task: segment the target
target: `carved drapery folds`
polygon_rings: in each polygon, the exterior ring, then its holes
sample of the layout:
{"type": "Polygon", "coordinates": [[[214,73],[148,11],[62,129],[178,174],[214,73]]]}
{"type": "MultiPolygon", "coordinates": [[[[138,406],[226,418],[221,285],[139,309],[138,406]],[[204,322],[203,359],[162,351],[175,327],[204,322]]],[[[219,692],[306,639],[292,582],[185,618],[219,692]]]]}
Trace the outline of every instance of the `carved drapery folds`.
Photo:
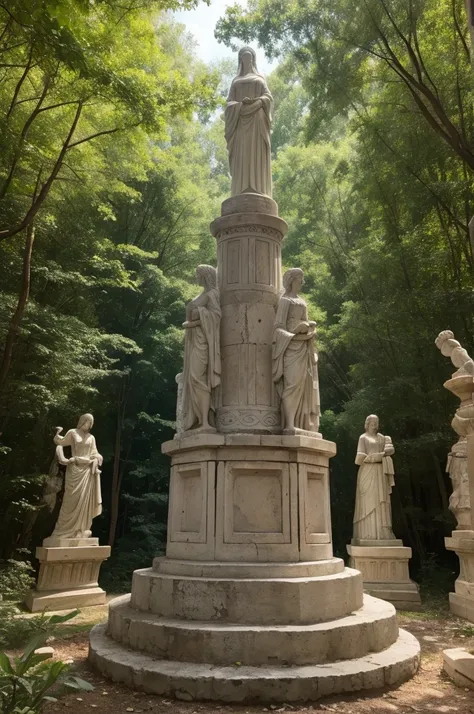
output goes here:
{"type": "Polygon", "coordinates": [[[216,396],[221,377],[220,334],[221,312],[216,270],[213,266],[199,265],[196,271],[197,282],[203,287],[202,292],[188,304],[186,311],[186,320],[183,324],[185,335],[184,366],[182,380],[182,399],[180,419],[183,430],[197,429],[214,430],[209,418],[213,421],[216,404],[216,396]]]}
{"type": "Polygon", "coordinates": [[[94,422],[93,415],[85,414],[80,417],[76,428],[68,431],[64,437],[60,435],[63,428],[58,427],[54,439],[56,446],[56,457],[59,463],[66,466],[65,483],[65,489],[62,504],[52,538],[90,538],[92,520],[102,512],[102,506],[100,476],[99,468],[102,464],[102,457],[97,450],[95,438],[90,432],[94,422]],[[64,447],[71,447],[71,457],[67,457],[64,452],[64,447]]]}
{"type": "Polygon", "coordinates": [[[386,541],[395,539],[392,529],[391,498],[391,492],[394,485],[394,470],[392,458],[394,449],[391,438],[378,433],[379,421],[377,415],[369,415],[365,422],[365,432],[359,438],[355,462],[359,467],[357,478],[356,499],[354,518],[353,542],[382,540],[386,541]]]}
{"type": "Polygon", "coordinates": [[[240,50],[238,58],[239,63],[238,74],[232,82],[225,110],[225,136],[228,148],[230,171],[232,179],[231,195],[235,196],[246,192],[250,192],[271,196],[272,192],[270,132],[273,100],[263,76],[257,71],[255,51],[247,46],[240,50]]]}
{"type": "Polygon", "coordinates": [[[320,407],[317,365],[317,357],[314,346],[315,323],[308,320],[307,307],[306,303],[298,294],[304,282],[304,275],[302,269],[294,268],[287,271],[283,277],[284,292],[279,302],[274,325],[273,348],[273,379],[281,399],[284,433],[296,433],[307,432],[313,434],[318,432],[320,407]]]}

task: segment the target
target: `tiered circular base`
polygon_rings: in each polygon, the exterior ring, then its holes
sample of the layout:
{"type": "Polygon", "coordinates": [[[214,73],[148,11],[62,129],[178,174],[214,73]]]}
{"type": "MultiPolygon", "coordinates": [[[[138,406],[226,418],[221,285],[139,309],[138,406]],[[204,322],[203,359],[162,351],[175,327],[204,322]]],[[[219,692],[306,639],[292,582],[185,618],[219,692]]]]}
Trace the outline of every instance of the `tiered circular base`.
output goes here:
{"type": "Polygon", "coordinates": [[[218,563],[192,563],[157,558],[153,568],[134,572],[133,594],[118,598],[111,603],[108,625],[95,626],[90,637],[90,660],[104,675],[143,691],[190,700],[246,701],[295,701],[314,700],[329,694],[381,687],[398,683],[414,675],[419,663],[419,644],[413,636],[398,629],[394,607],[388,603],[363,594],[360,572],[345,567],[339,558],[324,561],[292,564],[218,563]]]}

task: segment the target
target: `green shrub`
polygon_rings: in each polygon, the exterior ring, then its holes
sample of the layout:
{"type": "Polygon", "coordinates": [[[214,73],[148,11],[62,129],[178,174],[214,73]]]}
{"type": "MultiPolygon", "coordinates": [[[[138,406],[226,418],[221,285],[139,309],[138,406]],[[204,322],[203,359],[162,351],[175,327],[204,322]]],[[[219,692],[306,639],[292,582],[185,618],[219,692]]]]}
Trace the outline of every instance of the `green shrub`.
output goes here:
{"type": "Polygon", "coordinates": [[[82,690],[92,690],[93,686],[76,676],[64,677],[69,667],[63,661],[49,661],[50,654],[35,654],[36,650],[44,645],[56,625],[68,620],[77,615],[76,611],[62,616],[44,617],[46,630],[32,638],[22,655],[11,662],[9,658],[4,652],[0,652],[0,711],[4,714],[36,714],[41,711],[46,703],[57,701],[57,697],[71,689],[82,690]]]}

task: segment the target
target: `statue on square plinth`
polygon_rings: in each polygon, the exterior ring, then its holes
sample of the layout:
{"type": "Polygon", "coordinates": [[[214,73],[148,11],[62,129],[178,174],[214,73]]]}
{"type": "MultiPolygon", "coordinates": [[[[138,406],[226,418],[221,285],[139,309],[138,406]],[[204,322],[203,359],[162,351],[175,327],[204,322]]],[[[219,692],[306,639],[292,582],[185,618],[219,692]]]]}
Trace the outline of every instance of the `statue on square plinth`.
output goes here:
{"type": "Polygon", "coordinates": [[[272,196],[272,190],[270,129],[272,120],[272,109],[273,99],[269,91],[264,77],[257,69],[255,51],[249,47],[244,47],[238,53],[238,74],[232,82],[225,110],[225,135],[229,157],[230,172],[232,178],[231,195],[235,196],[247,192],[272,196]]]}
{"type": "Polygon", "coordinates": [[[200,429],[215,431],[209,421],[209,412],[215,410],[215,393],[221,378],[220,335],[221,310],[217,282],[217,271],[213,266],[201,265],[196,270],[196,280],[203,289],[201,293],[188,304],[186,310],[186,320],[183,324],[185,331],[185,344],[181,411],[180,418],[183,430],[200,429]]]}
{"type": "Polygon", "coordinates": [[[315,322],[308,320],[307,304],[298,294],[304,284],[304,272],[299,268],[292,268],[283,275],[284,292],[279,302],[274,325],[273,352],[273,379],[281,398],[284,433],[295,433],[308,432],[312,434],[318,432],[320,411],[317,363],[317,355],[314,348],[315,322]]]}
{"type": "Polygon", "coordinates": [[[365,421],[365,430],[359,439],[355,462],[359,467],[357,478],[356,501],[353,524],[354,528],[353,535],[353,541],[370,540],[395,540],[392,528],[391,494],[394,483],[394,470],[392,457],[394,450],[391,438],[378,433],[379,425],[379,418],[373,414],[367,417],[365,421]]]}
{"type": "Polygon", "coordinates": [[[95,438],[90,432],[94,423],[93,415],[85,413],[80,417],[76,428],[68,431],[65,436],[61,436],[62,427],[57,427],[54,441],[56,445],[56,458],[59,464],[66,466],[65,483],[65,489],[61,507],[56,525],[51,538],[90,538],[92,522],[95,517],[101,514],[102,508],[100,473],[99,469],[103,460],[97,449],[95,438]],[[67,457],[64,452],[64,447],[71,447],[71,457],[67,457]]]}
{"type": "Polygon", "coordinates": [[[395,484],[393,459],[394,449],[391,437],[379,433],[379,419],[374,413],[365,419],[365,431],[359,438],[355,462],[359,467],[357,477],[355,509],[353,521],[353,538],[347,549],[350,556],[350,565],[362,573],[364,588],[370,595],[382,598],[392,603],[396,608],[416,610],[420,608],[421,600],[417,584],[410,579],[409,570],[409,561],[412,555],[412,548],[404,546],[403,541],[394,535],[392,527],[391,493],[395,484]]]}
{"type": "Polygon", "coordinates": [[[76,428],[70,430],[62,437],[63,427],[56,427],[54,441],[56,445],[55,458],[45,490],[44,500],[50,510],[54,509],[62,480],[59,474],[59,466],[65,467],[65,484],[63,498],[56,525],[51,536],[43,540],[43,545],[35,550],[40,566],[36,587],[29,592],[25,601],[27,608],[33,612],[68,609],[74,607],[105,604],[107,593],[97,584],[101,563],[110,555],[111,546],[100,546],[98,539],[91,537],[92,520],[102,513],[100,468],[104,460],[97,449],[95,438],[91,433],[94,422],[92,414],[86,413],[79,418],[76,428]],[[65,450],[70,450],[70,456],[65,450]]]}

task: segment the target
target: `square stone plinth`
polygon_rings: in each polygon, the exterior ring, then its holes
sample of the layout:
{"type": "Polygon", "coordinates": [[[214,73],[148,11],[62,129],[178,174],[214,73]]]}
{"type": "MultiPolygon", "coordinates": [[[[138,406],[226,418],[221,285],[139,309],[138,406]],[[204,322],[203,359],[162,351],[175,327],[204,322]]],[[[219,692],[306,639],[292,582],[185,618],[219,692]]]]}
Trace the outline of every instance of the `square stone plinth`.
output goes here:
{"type": "Polygon", "coordinates": [[[449,595],[450,608],[452,613],[467,620],[474,623],[474,531],[460,530],[455,530],[450,538],[445,538],[446,549],[455,551],[458,556],[460,563],[460,572],[455,584],[455,592],[449,595]]]}
{"type": "Polygon", "coordinates": [[[236,562],[293,562],[332,558],[331,525],[329,494],[329,458],[335,454],[335,445],[321,438],[298,435],[293,436],[245,434],[190,434],[164,444],[161,450],[172,457],[170,488],[167,554],[169,558],[186,560],[236,562]]]}
{"type": "Polygon", "coordinates": [[[347,545],[347,550],[350,556],[350,566],[360,571],[363,577],[364,591],[374,596],[390,602],[398,609],[417,611],[421,606],[421,601],[418,586],[410,579],[409,574],[408,564],[412,554],[411,548],[398,545],[401,541],[395,540],[392,547],[386,545],[378,546],[347,545]]]}
{"type": "Polygon", "coordinates": [[[60,547],[39,547],[36,551],[36,556],[40,562],[40,568],[36,588],[30,591],[25,602],[27,608],[32,612],[68,609],[76,607],[98,605],[104,604],[106,600],[106,593],[98,585],[98,577],[101,563],[110,556],[110,546],[94,546],[60,547]]]}

